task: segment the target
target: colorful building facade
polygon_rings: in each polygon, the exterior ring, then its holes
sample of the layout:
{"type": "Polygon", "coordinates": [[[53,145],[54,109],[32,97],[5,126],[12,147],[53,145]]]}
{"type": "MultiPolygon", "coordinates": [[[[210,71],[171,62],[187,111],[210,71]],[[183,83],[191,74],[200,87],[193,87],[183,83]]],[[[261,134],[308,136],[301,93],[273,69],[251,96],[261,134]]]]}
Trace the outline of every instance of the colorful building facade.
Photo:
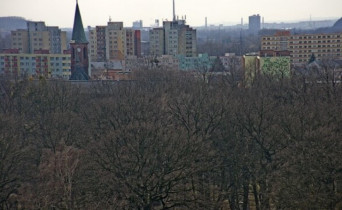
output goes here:
{"type": "Polygon", "coordinates": [[[67,49],[66,38],[66,32],[61,30],[57,27],[52,27],[46,26],[44,22],[39,22],[27,21],[27,29],[21,29],[11,32],[11,49],[18,49],[20,53],[33,53],[37,50],[48,50],[52,54],[59,54],[63,53],[63,51],[67,49]]]}
{"type": "Polygon", "coordinates": [[[0,75],[11,77],[21,77],[38,78],[40,77],[56,79],[63,79],[68,80],[71,74],[71,55],[67,53],[65,54],[50,54],[46,51],[37,51],[33,54],[23,54],[16,50],[7,50],[0,54],[0,75]]]}
{"type": "Polygon", "coordinates": [[[289,78],[291,75],[291,60],[289,56],[285,57],[268,57],[250,56],[246,55],[248,56],[243,56],[244,81],[247,86],[253,82],[256,76],[260,74],[271,77],[274,79],[278,79],[289,78]]]}

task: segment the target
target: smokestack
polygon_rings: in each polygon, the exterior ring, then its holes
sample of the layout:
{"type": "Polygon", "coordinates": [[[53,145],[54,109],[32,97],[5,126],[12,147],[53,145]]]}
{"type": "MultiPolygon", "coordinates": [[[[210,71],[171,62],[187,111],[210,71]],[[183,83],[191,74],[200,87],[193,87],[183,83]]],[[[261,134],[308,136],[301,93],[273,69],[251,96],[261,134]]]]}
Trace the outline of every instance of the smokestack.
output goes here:
{"type": "Polygon", "coordinates": [[[207,29],[207,17],[205,17],[205,26],[207,29]]]}
{"type": "Polygon", "coordinates": [[[175,8],[175,0],[173,0],[173,21],[176,21],[175,8]]]}

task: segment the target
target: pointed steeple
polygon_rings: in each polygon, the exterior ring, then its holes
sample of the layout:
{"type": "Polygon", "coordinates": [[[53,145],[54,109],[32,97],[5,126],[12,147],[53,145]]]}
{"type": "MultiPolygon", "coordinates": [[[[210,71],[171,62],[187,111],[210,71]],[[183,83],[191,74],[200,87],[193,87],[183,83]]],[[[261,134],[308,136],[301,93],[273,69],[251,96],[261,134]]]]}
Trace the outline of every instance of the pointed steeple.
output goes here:
{"type": "Polygon", "coordinates": [[[76,8],[74,22],[72,36],[72,40],[76,43],[88,43],[88,42],[85,35],[84,29],[80,12],[78,4],[78,0],[76,3],[76,8]]]}

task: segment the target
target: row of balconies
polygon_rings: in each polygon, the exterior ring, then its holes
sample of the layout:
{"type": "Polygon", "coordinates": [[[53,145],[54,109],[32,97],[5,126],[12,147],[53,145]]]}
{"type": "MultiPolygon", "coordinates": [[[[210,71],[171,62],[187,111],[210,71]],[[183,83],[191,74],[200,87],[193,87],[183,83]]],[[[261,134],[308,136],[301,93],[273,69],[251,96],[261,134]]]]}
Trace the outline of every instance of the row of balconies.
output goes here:
{"type": "Polygon", "coordinates": [[[319,44],[322,43],[339,43],[342,41],[340,40],[322,40],[324,41],[319,40],[316,40],[312,41],[291,41],[288,43],[293,44],[308,44],[315,43],[313,44],[317,43],[319,44]]]}
{"type": "Polygon", "coordinates": [[[297,48],[301,49],[310,48],[308,49],[313,48],[315,49],[316,47],[317,49],[320,48],[339,48],[342,46],[340,45],[308,45],[310,46],[302,45],[290,45],[289,48],[292,49],[299,49],[297,48]]]}
{"type": "Polygon", "coordinates": [[[283,37],[263,37],[262,40],[265,41],[277,41],[281,40],[284,41],[292,39],[290,40],[309,40],[307,39],[316,40],[320,40],[324,39],[327,40],[336,39],[338,40],[342,37],[339,35],[329,35],[325,36],[311,36],[305,37],[307,36],[301,37],[301,36],[283,37]]]}
{"type": "Polygon", "coordinates": [[[341,38],[341,35],[340,34],[336,34],[334,35],[312,35],[302,36],[304,35],[291,36],[290,39],[326,39],[337,38],[341,38]]]}

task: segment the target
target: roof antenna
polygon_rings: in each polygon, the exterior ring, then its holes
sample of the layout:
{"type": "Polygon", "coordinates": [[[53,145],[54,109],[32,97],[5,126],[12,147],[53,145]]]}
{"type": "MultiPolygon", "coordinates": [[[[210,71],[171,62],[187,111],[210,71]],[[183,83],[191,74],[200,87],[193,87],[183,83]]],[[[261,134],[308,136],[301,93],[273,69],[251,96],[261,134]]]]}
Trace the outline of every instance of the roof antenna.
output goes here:
{"type": "Polygon", "coordinates": [[[175,0],[173,0],[173,21],[176,21],[175,8],[175,0]]]}

